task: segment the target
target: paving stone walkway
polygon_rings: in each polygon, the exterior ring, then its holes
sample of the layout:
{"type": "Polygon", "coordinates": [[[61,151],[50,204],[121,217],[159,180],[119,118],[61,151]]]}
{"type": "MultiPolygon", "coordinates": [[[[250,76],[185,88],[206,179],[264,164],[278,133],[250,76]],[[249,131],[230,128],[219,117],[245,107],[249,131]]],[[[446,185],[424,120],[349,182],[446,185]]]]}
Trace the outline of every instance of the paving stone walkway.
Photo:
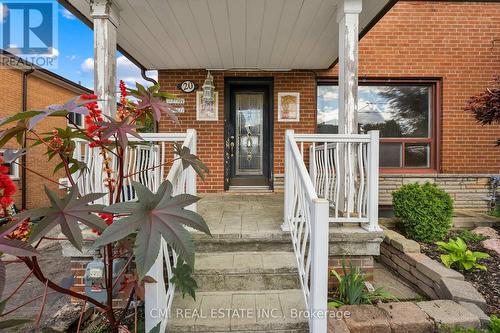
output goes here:
{"type": "Polygon", "coordinates": [[[168,327],[168,332],[279,332],[300,333],[309,331],[307,319],[304,315],[305,308],[303,294],[299,284],[296,263],[288,233],[281,231],[283,211],[283,196],[278,194],[252,195],[220,194],[204,195],[198,204],[198,212],[203,215],[211,230],[213,238],[200,234],[195,235],[197,252],[194,274],[199,286],[196,301],[177,295],[173,304],[172,315],[168,327]]]}

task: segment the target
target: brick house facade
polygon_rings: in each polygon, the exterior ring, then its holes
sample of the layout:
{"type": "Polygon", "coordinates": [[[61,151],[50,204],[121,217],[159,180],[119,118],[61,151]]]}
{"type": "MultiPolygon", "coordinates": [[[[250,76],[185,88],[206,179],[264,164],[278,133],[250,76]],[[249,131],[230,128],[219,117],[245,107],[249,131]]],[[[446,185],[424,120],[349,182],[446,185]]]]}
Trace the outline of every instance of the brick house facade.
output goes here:
{"type": "MultiPolygon", "coordinates": [[[[500,173],[500,155],[495,143],[500,131],[500,126],[482,126],[477,124],[471,115],[463,111],[469,97],[482,91],[493,83],[493,77],[500,73],[500,3],[489,2],[411,1],[399,1],[371,28],[361,40],[359,50],[359,75],[360,85],[371,80],[394,83],[403,80],[417,82],[432,81],[434,106],[432,115],[433,131],[432,166],[421,170],[381,169],[380,204],[390,204],[390,192],[405,182],[429,180],[437,182],[455,197],[457,207],[474,208],[486,206],[483,198],[488,191],[488,176],[500,173]]],[[[218,122],[196,121],[196,98],[194,93],[184,94],[175,86],[184,80],[192,80],[201,87],[207,72],[203,70],[159,70],[159,82],[163,89],[185,99],[185,113],[179,114],[180,128],[165,122],[160,123],[159,132],[175,132],[194,127],[198,131],[198,154],[211,170],[205,182],[198,186],[201,192],[220,192],[224,190],[224,81],[231,77],[265,77],[273,79],[273,115],[274,122],[273,141],[273,179],[276,190],[281,186],[284,166],[284,131],[291,128],[300,133],[314,133],[316,129],[318,82],[334,82],[339,68],[335,67],[325,71],[299,70],[279,72],[255,71],[212,71],[215,86],[220,95],[218,122]],[[278,122],[278,92],[293,92],[300,92],[300,123],[278,122]]]]}
{"type": "MultiPolygon", "coordinates": [[[[57,75],[42,69],[35,69],[35,71],[27,76],[27,110],[41,109],[53,104],[61,104],[80,94],[89,94],[89,90],[77,84],[62,78],[57,75]]],[[[22,111],[23,79],[23,73],[26,69],[19,69],[11,67],[4,66],[0,68],[0,89],[2,93],[2,102],[0,106],[0,119],[13,115],[22,111]]],[[[27,189],[25,206],[29,209],[44,206],[49,202],[44,192],[44,186],[48,186],[51,190],[60,191],[61,196],[64,192],[58,189],[57,185],[49,182],[31,172],[27,172],[27,189]]],[[[26,160],[26,167],[39,173],[48,178],[56,180],[60,177],[64,177],[63,172],[52,174],[57,162],[53,161],[47,161],[46,150],[42,145],[30,148],[26,160]]],[[[58,117],[41,122],[36,128],[41,133],[49,132],[56,127],[65,128],[67,119],[58,117]]],[[[17,208],[22,208],[22,172],[19,166],[18,171],[19,177],[13,178],[18,189],[14,199],[17,208]]],[[[9,144],[11,148],[17,148],[17,143],[13,140],[9,144]]]]}

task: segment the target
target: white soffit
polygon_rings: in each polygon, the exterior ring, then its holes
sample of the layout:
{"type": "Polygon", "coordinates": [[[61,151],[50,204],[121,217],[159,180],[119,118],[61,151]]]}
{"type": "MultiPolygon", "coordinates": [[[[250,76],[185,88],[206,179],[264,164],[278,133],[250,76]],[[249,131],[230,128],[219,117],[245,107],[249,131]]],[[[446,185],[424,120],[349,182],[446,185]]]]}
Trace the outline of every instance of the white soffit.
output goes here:
{"type": "MultiPolygon", "coordinates": [[[[118,30],[118,43],[123,50],[148,69],[252,69],[275,70],[298,69],[326,69],[338,58],[338,25],[336,21],[337,0],[114,0],[120,11],[120,22],[118,30]]],[[[363,10],[360,16],[360,33],[391,0],[363,0],[363,10]]],[[[91,20],[89,0],[68,0],[70,4],[91,20]]]]}

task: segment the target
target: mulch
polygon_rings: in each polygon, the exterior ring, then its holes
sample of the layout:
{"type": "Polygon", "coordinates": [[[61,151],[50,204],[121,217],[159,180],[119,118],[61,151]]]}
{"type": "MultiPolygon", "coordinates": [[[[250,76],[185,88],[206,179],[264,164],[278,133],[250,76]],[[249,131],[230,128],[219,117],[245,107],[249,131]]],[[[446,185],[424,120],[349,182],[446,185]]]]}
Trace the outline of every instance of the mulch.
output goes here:
{"type": "MultiPolygon", "coordinates": [[[[487,303],[486,313],[489,315],[493,315],[500,316],[500,256],[495,252],[487,250],[482,247],[481,242],[467,242],[468,248],[473,251],[478,251],[490,253],[490,258],[479,260],[480,263],[487,266],[487,271],[475,270],[467,272],[461,272],[464,276],[465,280],[471,283],[483,296],[487,303]]],[[[431,258],[440,262],[440,256],[442,252],[438,250],[438,246],[432,243],[426,243],[420,242],[422,252],[431,258]]],[[[450,238],[456,238],[460,231],[451,231],[445,241],[446,241],[450,238]]],[[[500,232],[500,228],[496,227],[494,229],[500,232]]]]}

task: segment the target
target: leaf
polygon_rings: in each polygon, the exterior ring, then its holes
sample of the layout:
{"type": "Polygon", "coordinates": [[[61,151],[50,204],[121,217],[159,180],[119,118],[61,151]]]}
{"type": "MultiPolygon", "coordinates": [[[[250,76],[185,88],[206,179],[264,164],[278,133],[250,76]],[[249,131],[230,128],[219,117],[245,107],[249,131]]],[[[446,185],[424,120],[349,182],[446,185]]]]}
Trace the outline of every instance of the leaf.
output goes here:
{"type": "Polygon", "coordinates": [[[6,118],[0,120],[0,126],[2,126],[15,121],[24,120],[30,118],[31,118],[40,114],[44,112],[42,111],[24,111],[26,112],[22,112],[16,113],[16,114],[6,118]]]}
{"type": "Polygon", "coordinates": [[[178,155],[182,162],[183,168],[185,169],[191,166],[204,182],[205,178],[205,173],[209,173],[209,169],[197,156],[191,153],[189,148],[178,143],[174,143],[174,150],[176,155],[178,155]]]}
{"type": "Polygon", "coordinates": [[[181,259],[178,259],[176,267],[172,267],[173,276],[170,280],[171,283],[175,284],[176,288],[179,288],[182,293],[183,299],[187,293],[196,301],[195,291],[198,287],[196,282],[192,276],[193,270],[191,266],[187,264],[181,259]]]}
{"type": "Polygon", "coordinates": [[[4,329],[11,328],[25,324],[32,322],[32,320],[28,319],[7,319],[9,320],[0,321],[0,329],[4,329]]]}
{"type": "Polygon", "coordinates": [[[155,121],[159,122],[161,118],[161,113],[166,113],[174,123],[179,124],[178,119],[174,112],[174,110],[166,101],[166,99],[162,93],[158,93],[159,87],[158,85],[153,86],[146,90],[140,83],[136,83],[137,90],[129,90],[130,94],[140,100],[137,106],[137,110],[151,109],[155,121]]]}
{"type": "Polygon", "coordinates": [[[173,186],[168,180],[161,184],[156,193],[151,192],[148,188],[137,182],[132,182],[133,187],[137,194],[138,201],[120,203],[107,207],[106,211],[127,216],[117,220],[106,229],[93,245],[97,247],[120,240],[133,233],[137,232],[134,248],[134,252],[139,277],[143,278],[152,266],[158,256],[162,237],[179,255],[183,259],[190,264],[194,264],[194,246],[191,234],[182,226],[186,225],[210,235],[209,227],[200,215],[184,208],[200,200],[195,196],[184,194],[173,196],[173,186]]]}
{"type": "Polygon", "coordinates": [[[28,243],[15,239],[11,239],[5,238],[10,234],[26,219],[22,217],[22,213],[15,216],[16,220],[10,222],[0,228],[0,252],[5,253],[16,256],[34,256],[38,255],[35,249],[31,247],[28,243]]]}
{"type": "Polygon", "coordinates": [[[20,157],[26,154],[28,150],[24,149],[5,149],[3,152],[3,161],[6,163],[11,163],[15,161],[20,157]]]}
{"type": "Polygon", "coordinates": [[[85,115],[89,114],[89,111],[84,105],[94,102],[98,100],[88,100],[82,99],[78,96],[71,99],[63,104],[56,104],[48,106],[46,109],[39,111],[38,110],[39,114],[34,116],[29,123],[28,129],[32,129],[38,123],[44,119],[49,116],[56,116],[54,115],[64,116],[69,113],[75,113],[85,115]]]}
{"type": "Polygon", "coordinates": [[[490,258],[490,255],[488,253],[482,252],[478,252],[476,251],[471,254],[477,259],[483,259],[490,258]]]}
{"type": "Polygon", "coordinates": [[[453,263],[453,261],[449,255],[444,255],[444,254],[440,256],[442,263],[448,268],[450,268],[452,263],[453,263]]]}
{"type": "Polygon", "coordinates": [[[115,120],[109,116],[105,115],[109,122],[98,122],[97,125],[103,128],[101,139],[106,140],[112,136],[116,136],[118,144],[124,149],[127,147],[128,143],[127,133],[141,140],[144,140],[136,131],[137,126],[129,123],[129,118],[127,117],[120,122],[115,120]]]}
{"type": "Polygon", "coordinates": [[[22,144],[23,138],[24,140],[25,133],[27,129],[26,124],[24,121],[19,121],[16,126],[5,130],[1,132],[0,133],[0,147],[2,147],[9,141],[13,138],[16,137],[18,143],[22,144]]]}
{"type": "Polygon", "coordinates": [[[92,205],[91,202],[103,197],[106,193],[94,193],[78,198],[79,195],[77,187],[72,187],[69,193],[62,198],[60,198],[52,191],[45,186],[45,190],[46,194],[49,199],[51,206],[47,208],[42,208],[34,209],[21,213],[32,218],[39,218],[43,217],[41,221],[36,224],[29,241],[33,242],[41,238],[57,225],[61,225],[61,231],[76,248],[81,251],[83,239],[81,230],[78,224],[80,222],[92,228],[102,230],[106,228],[106,223],[99,217],[92,213],[104,213],[104,205],[92,205]]]}
{"type": "Polygon", "coordinates": [[[155,327],[151,329],[148,333],[160,333],[161,323],[160,321],[155,327]]]}

